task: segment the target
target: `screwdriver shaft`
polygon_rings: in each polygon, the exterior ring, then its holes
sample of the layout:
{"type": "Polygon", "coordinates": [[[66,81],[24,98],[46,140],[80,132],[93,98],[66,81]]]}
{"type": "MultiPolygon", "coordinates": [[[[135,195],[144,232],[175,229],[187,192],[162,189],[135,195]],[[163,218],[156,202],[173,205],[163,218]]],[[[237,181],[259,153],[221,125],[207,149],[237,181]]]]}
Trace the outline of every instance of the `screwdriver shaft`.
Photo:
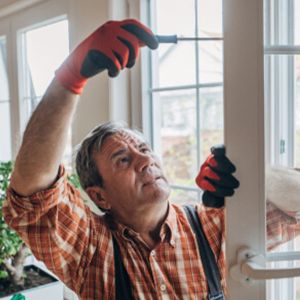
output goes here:
{"type": "Polygon", "coordinates": [[[179,37],[176,35],[156,35],[156,39],[157,38],[159,43],[176,43],[179,41],[214,41],[223,40],[223,38],[219,37],[179,37]]]}

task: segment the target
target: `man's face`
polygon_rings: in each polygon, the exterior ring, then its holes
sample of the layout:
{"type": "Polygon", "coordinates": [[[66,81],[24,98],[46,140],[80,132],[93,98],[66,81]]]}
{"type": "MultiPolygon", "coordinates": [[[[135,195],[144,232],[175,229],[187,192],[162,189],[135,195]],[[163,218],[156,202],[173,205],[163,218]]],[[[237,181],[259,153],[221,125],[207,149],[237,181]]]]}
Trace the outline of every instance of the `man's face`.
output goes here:
{"type": "Polygon", "coordinates": [[[144,211],[148,209],[161,206],[167,199],[170,193],[170,187],[164,175],[158,158],[154,154],[147,144],[132,132],[122,131],[106,138],[101,148],[100,152],[95,153],[94,157],[99,171],[103,179],[104,185],[102,193],[103,198],[110,204],[110,207],[115,214],[122,215],[133,210],[138,211],[144,211]]]}

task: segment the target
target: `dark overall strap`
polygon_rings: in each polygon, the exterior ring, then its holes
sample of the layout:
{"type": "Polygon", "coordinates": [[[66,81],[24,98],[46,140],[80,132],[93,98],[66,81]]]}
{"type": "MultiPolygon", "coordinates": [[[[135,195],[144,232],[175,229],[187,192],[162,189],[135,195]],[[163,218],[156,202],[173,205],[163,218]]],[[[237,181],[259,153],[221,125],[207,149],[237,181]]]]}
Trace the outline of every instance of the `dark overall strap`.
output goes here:
{"type": "Polygon", "coordinates": [[[187,216],[189,222],[196,236],[201,259],[207,280],[209,291],[209,295],[208,299],[213,300],[225,300],[220,281],[220,275],[218,266],[214,255],[206,237],[204,233],[202,225],[200,221],[197,213],[195,207],[188,205],[183,206],[187,216]]]}
{"type": "Polygon", "coordinates": [[[114,258],[115,272],[115,299],[118,300],[132,300],[134,299],[132,294],[131,287],[130,279],[128,274],[123,264],[120,249],[118,244],[115,238],[113,237],[114,258]]]}

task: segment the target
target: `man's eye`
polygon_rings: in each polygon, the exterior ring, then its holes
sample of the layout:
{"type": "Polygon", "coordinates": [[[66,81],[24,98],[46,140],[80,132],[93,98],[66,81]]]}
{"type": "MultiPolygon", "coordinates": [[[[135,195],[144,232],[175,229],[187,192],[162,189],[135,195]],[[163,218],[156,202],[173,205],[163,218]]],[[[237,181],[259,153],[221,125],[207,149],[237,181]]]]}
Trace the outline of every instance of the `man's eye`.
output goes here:
{"type": "Polygon", "coordinates": [[[120,163],[124,164],[125,163],[129,162],[129,157],[124,157],[120,159],[119,162],[120,163]]]}

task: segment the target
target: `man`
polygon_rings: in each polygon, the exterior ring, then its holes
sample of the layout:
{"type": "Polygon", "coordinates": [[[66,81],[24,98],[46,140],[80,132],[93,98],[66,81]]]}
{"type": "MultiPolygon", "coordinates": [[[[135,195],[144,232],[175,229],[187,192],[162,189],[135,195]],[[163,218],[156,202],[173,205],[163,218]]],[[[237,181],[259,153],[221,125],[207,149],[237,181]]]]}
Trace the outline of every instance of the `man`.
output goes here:
{"type": "MultiPolygon", "coordinates": [[[[6,222],[17,231],[36,257],[40,260],[83,299],[124,299],[117,287],[116,252],[118,248],[129,284],[130,294],[136,299],[208,299],[208,288],[205,274],[194,233],[182,208],[168,203],[170,189],[158,159],[139,133],[112,123],[104,124],[94,129],[81,145],[76,158],[76,166],[82,187],[99,208],[105,212],[104,216],[95,215],[83,202],[78,191],[68,183],[65,170],[61,163],[62,154],[65,147],[67,133],[78,102],[78,96],[82,91],[88,78],[107,68],[109,76],[116,77],[121,69],[133,67],[141,47],[145,45],[153,49],[159,47],[156,38],[148,28],[133,19],[119,22],[108,21],[81,43],[70,55],[56,73],[55,77],[28,123],[16,161],[3,211],[6,222]]],[[[203,229],[219,268],[222,289],[226,291],[225,277],[224,232],[224,207],[211,207],[198,205],[197,210],[203,229]]],[[[201,169],[197,182],[214,196],[221,197],[232,195],[239,182],[231,175],[235,168],[227,158],[218,159],[211,155],[201,169]]]]}

